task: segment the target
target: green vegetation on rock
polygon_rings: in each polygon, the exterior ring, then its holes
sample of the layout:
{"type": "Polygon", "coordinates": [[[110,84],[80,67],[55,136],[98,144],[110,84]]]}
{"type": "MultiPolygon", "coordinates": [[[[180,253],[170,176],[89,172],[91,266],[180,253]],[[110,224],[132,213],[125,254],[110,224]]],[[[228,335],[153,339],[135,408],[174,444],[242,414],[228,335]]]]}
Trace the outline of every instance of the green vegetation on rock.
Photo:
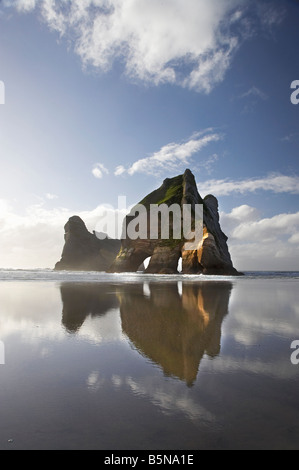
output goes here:
{"type": "Polygon", "coordinates": [[[151,204],[162,205],[160,204],[165,204],[169,206],[176,203],[180,205],[183,195],[183,176],[181,175],[170,179],[166,179],[160,188],[156,190],[144,198],[139,204],[144,205],[148,210],[151,204]]]}

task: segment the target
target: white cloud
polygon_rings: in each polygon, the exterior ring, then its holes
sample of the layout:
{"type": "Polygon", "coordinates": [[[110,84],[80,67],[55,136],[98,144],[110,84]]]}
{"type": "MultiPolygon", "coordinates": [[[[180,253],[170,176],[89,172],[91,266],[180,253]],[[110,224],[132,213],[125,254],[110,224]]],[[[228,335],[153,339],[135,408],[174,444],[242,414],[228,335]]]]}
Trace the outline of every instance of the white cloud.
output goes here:
{"type": "Polygon", "coordinates": [[[257,2],[257,13],[265,30],[271,32],[273,26],[275,26],[283,21],[286,15],[287,14],[283,4],[279,7],[273,7],[268,4],[261,2],[257,2]]]}
{"type": "Polygon", "coordinates": [[[231,219],[234,219],[239,222],[251,222],[255,221],[258,217],[259,216],[259,212],[257,209],[247,205],[241,205],[241,206],[234,208],[229,215],[230,215],[231,219]]]}
{"type": "Polygon", "coordinates": [[[37,3],[37,0],[4,0],[3,3],[4,7],[10,7],[12,6],[16,8],[19,12],[23,12],[24,13],[32,11],[36,7],[37,3]]]}
{"type": "Polygon", "coordinates": [[[117,166],[114,173],[115,176],[120,176],[126,172],[126,170],[124,166],[120,165],[121,166],[117,166]]]}
{"type": "MultiPolygon", "coordinates": [[[[129,209],[124,208],[120,209],[105,205],[101,205],[91,210],[77,212],[63,207],[59,207],[49,210],[43,202],[28,207],[25,213],[19,214],[12,204],[8,201],[4,200],[0,200],[0,230],[1,264],[1,268],[53,268],[56,262],[60,260],[61,255],[64,244],[64,226],[71,216],[77,215],[83,219],[89,231],[97,230],[100,231],[102,219],[108,214],[121,222],[129,209]]],[[[113,238],[116,234],[108,232],[108,235],[113,238]]]]}
{"type": "Polygon", "coordinates": [[[299,270],[299,212],[291,214],[284,213],[276,215],[270,218],[262,218],[260,213],[257,209],[246,205],[234,208],[229,214],[221,213],[221,226],[223,230],[229,238],[229,245],[232,258],[236,266],[242,270],[299,270]]]}
{"type": "MultiPolygon", "coordinates": [[[[244,39],[249,36],[248,30],[255,30],[250,21],[244,14],[249,2],[245,0],[161,0],[72,0],[62,2],[57,0],[18,0],[12,1],[6,0],[5,4],[14,6],[20,11],[29,11],[38,5],[43,19],[48,26],[69,40],[85,66],[91,66],[104,71],[111,69],[115,61],[120,60],[124,65],[126,74],[131,78],[156,85],[167,83],[177,84],[201,92],[209,93],[215,85],[222,81],[233,60],[234,54],[244,39]]],[[[256,14],[254,21],[258,21],[265,26],[264,18],[268,17],[268,27],[280,21],[273,8],[267,16],[269,8],[264,8],[260,15],[256,14]]]]}
{"type": "Polygon", "coordinates": [[[200,59],[197,67],[193,69],[189,76],[183,81],[183,85],[191,89],[194,89],[200,92],[210,93],[215,85],[222,82],[231,63],[233,54],[236,50],[238,46],[238,39],[234,37],[226,41],[226,44],[214,51],[213,55],[210,54],[200,59]]]}
{"type": "Polygon", "coordinates": [[[225,228],[230,233],[230,237],[236,240],[249,241],[247,242],[257,241],[261,242],[266,241],[276,240],[280,237],[285,236],[290,236],[299,232],[299,212],[292,214],[288,214],[284,213],[276,215],[270,218],[261,219],[258,210],[249,206],[241,206],[232,210],[231,213],[222,216],[225,228]]]}
{"type": "Polygon", "coordinates": [[[254,111],[259,101],[265,101],[269,98],[268,97],[264,92],[255,86],[252,86],[251,88],[242,94],[237,98],[242,99],[245,104],[244,103],[243,113],[249,113],[254,111]]]}
{"type": "Polygon", "coordinates": [[[258,88],[254,86],[252,86],[249,90],[241,95],[240,94],[240,98],[246,98],[250,97],[259,98],[263,100],[267,100],[268,98],[268,97],[263,91],[258,88]]]}
{"type": "Polygon", "coordinates": [[[66,209],[58,208],[48,211],[41,204],[28,207],[26,213],[21,215],[10,205],[8,201],[1,201],[0,206],[0,229],[1,251],[1,267],[54,267],[55,262],[60,258],[63,245],[63,227],[71,214],[66,209]]]}
{"type": "MultiPolygon", "coordinates": [[[[188,165],[192,156],[199,152],[210,143],[219,141],[222,137],[220,134],[214,133],[210,130],[194,134],[190,139],[185,142],[179,143],[170,143],[164,146],[158,151],[150,156],[136,161],[126,170],[122,166],[117,168],[115,174],[118,175],[122,174],[126,171],[131,176],[137,173],[142,173],[150,175],[158,175],[164,172],[178,171],[180,167],[188,165]]],[[[213,159],[214,162],[215,157],[213,159]]]]}
{"type": "Polygon", "coordinates": [[[107,168],[102,164],[100,163],[96,163],[98,164],[95,164],[93,169],[92,172],[93,176],[98,179],[102,179],[104,175],[105,174],[109,174],[109,172],[107,168]]]}
{"type": "Polygon", "coordinates": [[[270,218],[263,219],[256,221],[248,223],[243,223],[239,226],[233,231],[233,237],[237,239],[246,240],[274,240],[281,236],[293,234],[294,231],[298,232],[299,228],[299,212],[294,214],[280,214],[270,218]]]}
{"type": "MultiPolygon", "coordinates": [[[[237,38],[231,38],[228,31],[221,32],[222,24],[231,13],[236,2],[231,0],[226,1],[212,0],[208,3],[202,0],[167,0],[163,2],[159,0],[109,0],[111,1],[85,2],[85,9],[80,2],[74,2],[66,20],[68,27],[75,28],[79,38],[75,47],[84,64],[107,70],[111,67],[115,59],[124,59],[127,76],[157,85],[164,83],[176,83],[203,91],[209,92],[215,83],[220,81],[231,62],[233,52],[237,44],[237,38]],[[191,74],[181,78],[183,66],[187,64],[192,66],[191,74]],[[89,7],[92,3],[97,4],[98,9],[92,18],[89,7]]],[[[55,24],[56,19],[52,19],[51,24],[63,34],[63,29],[55,24]]]]}
{"type": "Polygon", "coordinates": [[[30,11],[36,7],[36,0],[18,0],[17,3],[17,8],[21,11],[29,12],[30,11]]]}
{"type": "Polygon", "coordinates": [[[270,191],[276,193],[282,193],[299,194],[299,176],[289,176],[278,174],[271,174],[263,178],[256,178],[241,180],[230,180],[226,179],[218,180],[210,180],[200,184],[199,191],[202,195],[212,193],[218,196],[227,196],[234,193],[238,193],[242,194],[259,191],[270,191]]]}
{"type": "Polygon", "coordinates": [[[53,200],[58,199],[58,196],[54,194],[50,193],[48,193],[47,192],[46,197],[48,200],[53,200]]]}
{"type": "Polygon", "coordinates": [[[243,243],[229,242],[230,253],[235,266],[242,271],[299,271],[299,265],[298,261],[299,257],[299,251],[298,246],[290,246],[290,244],[282,240],[276,239],[278,240],[258,241],[243,243]]]}
{"type": "Polygon", "coordinates": [[[288,241],[291,243],[295,244],[299,244],[299,229],[298,232],[292,235],[288,241]]]}
{"type": "Polygon", "coordinates": [[[214,154],[212,155],[206,159],[205,160],[205,161],[201,163],[200,167],[204,168],[208,174],[212,173],[212,170],[215,163],[219,160],[219,156],[216,154],[214,154]]]}

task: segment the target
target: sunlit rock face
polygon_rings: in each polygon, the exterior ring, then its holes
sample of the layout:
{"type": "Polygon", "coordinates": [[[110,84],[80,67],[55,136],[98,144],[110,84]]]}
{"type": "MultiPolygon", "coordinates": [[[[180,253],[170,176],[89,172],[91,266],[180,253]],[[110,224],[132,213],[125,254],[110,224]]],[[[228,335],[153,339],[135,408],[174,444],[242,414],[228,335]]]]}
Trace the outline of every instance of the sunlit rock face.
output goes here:
{"type": "Polygon", "coordinates": [[[186,170],[184,174],[171,179],[167,179],[163,182],[162,186],[144,198],[139,204],[144,206],[147,211],[147,232],[146,237],[140,237],[134,240],[127,236],[129,226],[136,216],[136,207],[131,212],[124,220],[124,231],[125,236],[122,242],[120,251],[109,271],[114,272],[136,272],[145,259],[152,257],[145,273],[158,274],[176,274],[179,261],[182,257],[182,272],[186,274],[200,274],[239,275],[233,265],[228,248],[226,235],[222,232],[219,221],[218,201],[214,196],[208,195],[203,200],[198,191],[194,176],[190,170],[186,170]],[[152,220],[150,216],[150,205],[163,205],[171,206],[175,203],[182,208],[181,215],[186,204],[192,208],[191,220],[194,225],[194,210],[196,205],[203,205],[203,233],[197,245],[191,250],[186,248],[187,241],[182,232],[180,238],[173,236],[174,231],[173,218],[169,217],[169,239],[163,239],[162,234],[162,227],[159,223],[157,239],[152,239],[152,220]]]}
{"type": "Polygon", "coordinates": [[[65,227],[65,244],[63,250],[61,261],[58,262],[55,267],[56,270],[71,270],[94,271],[107,271],[119,251],[121,245],[119,240],[106,239],[102,240],[98,239],[95,233],[91,234],[87,229],[85,224],[81,218],[76,216],[70,218],[65,227]]]}

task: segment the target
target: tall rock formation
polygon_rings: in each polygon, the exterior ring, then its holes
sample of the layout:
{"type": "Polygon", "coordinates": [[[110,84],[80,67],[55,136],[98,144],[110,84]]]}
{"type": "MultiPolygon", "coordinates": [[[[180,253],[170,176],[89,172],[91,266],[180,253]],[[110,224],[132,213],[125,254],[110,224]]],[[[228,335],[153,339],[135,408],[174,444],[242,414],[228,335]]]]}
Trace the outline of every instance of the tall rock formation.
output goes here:
{"type": "MultiPolygon", "coordinates": [[[[182,257],[182,272],[190,274],[204,274],[239,275],[238,271],[234,268],[228,248],[226,235],[222,232],[219,221],[218,202],[214,196],[208,195],[203,200],[198,191],[194,176],[190,170],[186,170],[184,174],[164,181],[161,187],[147,196],[139,203],[147,209],[147,236],[132,240],[128,235],[123,239],[120,251],[108,272],[135,272],[145,259],[151,257],[146,273],[173,274],[177,273],[178,262],[182,257]],[[157,239],[153,239],[151,231],[152,227],[152,220],[150,216],[150,205],[160,205],[165,204],[169,207],[174,204],[178,204],[182,209],[186,204],[191,206],[193,225],[195,205],[203,204],[203,234],[197,246],[190,250],[186,250],[186,240],[183,235],[179,238],[173,236],[173,219],[169,219],[170,238],[165,239],[161,236],[163,228],[159,222],[157,239]]],[[[127,234],[129,226],[136,216],[136,206],[124,220],[124,233],[127,234]]]]}
{"type": "Polygon", "coordinates": [[[55,270],[71,270],[94,271],[107,271],[118,253],[121,245],[120,241],[107,238],[103,240],[98,239],[95,233],[91,234],[87,229],[85,224],[81,218],[76,216],[70,218],[65,227],[65,244],[63,250],[61,261],[56,264],[55,270]]]}

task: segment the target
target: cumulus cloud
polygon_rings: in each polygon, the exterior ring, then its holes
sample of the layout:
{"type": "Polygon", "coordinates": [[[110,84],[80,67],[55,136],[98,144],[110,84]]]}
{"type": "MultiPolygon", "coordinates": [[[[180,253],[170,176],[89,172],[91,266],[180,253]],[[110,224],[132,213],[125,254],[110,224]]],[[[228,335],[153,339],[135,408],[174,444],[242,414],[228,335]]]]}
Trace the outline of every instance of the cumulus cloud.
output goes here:
{"type": "MultiPolygon", "coordinates": [[[[142,173],[150,175],[158,175],[164,172],[170,172],[179,170],[183,166],[188,165],[193,155],[199,152],[210,143],[219,141],[222,137],[220,134],[214,133],[213,133],[211,129],[203,132],[198,132],[185,142],[177,143],[170,143],[164,146],[158,151],[148,157],[140,159],[133,163],[127,170],[122,166],[117,167],[115,174],[118,176],[126,172],[131,176],[137,173],[142,173]]],[[[209,160],[210,164],[215,161],[215,156],[209,160]]]]}
{"type": "Polygon", "coordinates": [[[254,178],[242,180],[231,180],[227,179],[215,180],[215,179],[204,182],[200,184],[199,191],[203,194],[207,194],[212,193],[218,196],[227,196],[235,193],[244,194],[263,190],[264,191],[270,191],[276,193],[282,193],[299,194],[299,176],[289,176],[278,174],[271,174],[263,178],[254,178]]]}
{"type": "Polygon", "coordinates": [[[232,221],[234,220],[238,222],[251,222],[255,221],[258,217],[259,215],[259,211],[255,208],[248,205],[241,205],[241,206],[234,208],[229,215],[229,216],[232,221]]]}
{"type": "Polygon", "coordinates": [[[231,238],[233,239],[251,242],[256,240],[261,242],[264,241],[275,240],[280,237],[297,235],[299,231],[299,212],[291,214],[285,213],[279,214],[269,218],[261,218],[259,211],[255,208],[243,204],[242,206],[235,208],[228,214],[222,214],[223,227],[228,231],[231,238]]]}
{"type": "Polygon", "coordinates": [[[93,176],[98,179],[102,179],[104,175],[105,174],[109,174],[109,170],[102,164],[100,163],[98,163],[94,165],[92,172],[93,176]]]}
{"type": "Polygon", "coordinates": [[[281,213],[269,218],[263,218],[258,209],[247,205],[243,205],[233,209],[230,213],[221,212],[221,225],[224,232],[228,235],[229,241],[230,251],[235,264],[241,269],[252,270],[299,270],[299,239],[298,235],[299,231],[299,212],[289,214],[287,213],[281,213]]]}
{"type": "MultiPolygon", "coordinates": [[[[104,71],[111,69],[115,61],[120,61],[124,64],[125,72],[131,78],[156,85],[167,83],[175,84],[209,94],[213,87],[223,80],[242,41],[250,36],[247,30],[255,30],[246,14],[246,9],[250,3],[246,0],[165,0],[70,0],[62,2],[57,0],[6,0],[5,4],[15,6],[18,11],[29,11],[38,6],[43,19],[50,29],[57,31],[60,35],[66,37],[82,60],[83,66],[91,66],[104,71]]],[[[268,8],[254,18],[262,23],[267,16],[270,28],[280,19],[273,8],[268,16],[268,8]]]]}
{"type": "Polygon", "coordinates": [[[235,239],[246,240],[262,240],[260,241],[274,240],[281,236],[290,235],[299,230],[299,212],[294,214],[280,214],[273,217],[249,222],[251,223],[242,223],[234,230],[232,235],[235,239]]]}

